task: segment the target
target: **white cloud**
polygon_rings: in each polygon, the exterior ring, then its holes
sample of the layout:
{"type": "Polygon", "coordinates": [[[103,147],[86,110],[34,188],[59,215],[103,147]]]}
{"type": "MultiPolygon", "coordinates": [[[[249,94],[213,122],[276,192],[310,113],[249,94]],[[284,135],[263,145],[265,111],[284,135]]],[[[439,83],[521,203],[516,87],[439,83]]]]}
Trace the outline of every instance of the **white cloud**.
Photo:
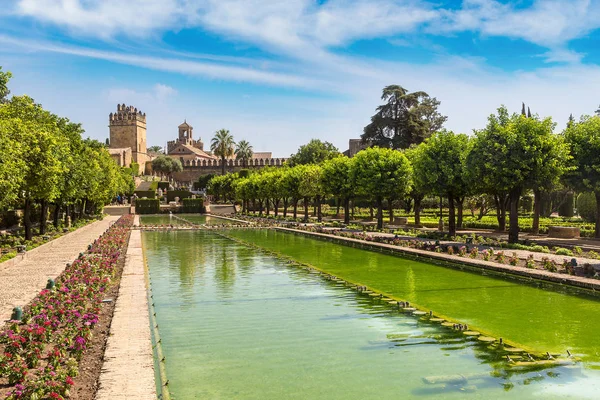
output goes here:
{"type": "Polygon", "coordinates": [[[169,97],[174,95],[177,94],[177,90],[169,86],[159,83],[158,83],[153,86],[155,97],[159,100],[163,101],[165,100],[169,97]]]}

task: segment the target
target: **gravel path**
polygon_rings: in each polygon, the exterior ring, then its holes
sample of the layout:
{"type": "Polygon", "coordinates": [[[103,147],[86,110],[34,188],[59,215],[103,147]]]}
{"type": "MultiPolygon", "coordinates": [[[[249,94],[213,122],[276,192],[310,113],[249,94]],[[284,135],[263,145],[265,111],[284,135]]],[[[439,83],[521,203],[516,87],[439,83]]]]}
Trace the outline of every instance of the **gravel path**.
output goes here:
{"type": "Polygon", "coordinates": [[[117,220],[119,216],[109,216],[100,221],[92,223],[30,251],[23,260],[16,262],[12,260],[0,264],[0,325],[10,318],[13,308],[17,306],[25,306],[44,288],[49,278],[55,279],[64,270],[66,263],[71,262],[78,257],[79,253],[87,249],[88,245],[96,239],[113,223],[117,220]]]}

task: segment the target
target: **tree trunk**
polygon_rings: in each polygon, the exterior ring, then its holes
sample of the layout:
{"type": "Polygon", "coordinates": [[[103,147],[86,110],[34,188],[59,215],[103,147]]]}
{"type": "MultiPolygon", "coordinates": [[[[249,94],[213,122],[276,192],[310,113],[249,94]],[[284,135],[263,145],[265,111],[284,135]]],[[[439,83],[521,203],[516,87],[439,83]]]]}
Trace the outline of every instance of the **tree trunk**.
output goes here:
{"type": "Polygon", "coordinates": [[[67,203],[65,213],[65,217],[64,222],[66,228],[67,224],[69,218],[71,214],[71,205],[67,203]]]}
{"type": "Polygon", "coordinates": [[[274,210],[274,214],[276,218],[278,215],[278,211],[280,200],[279,198],[275,198],[277,199],[273,199],[274,210]]]}
{"type": "Polygon", "coordinates": [[[539,222],[541,210],[541,193],[540,189],[534,189],[534,213],[532,225],[532,234],[536,235],[539,234],[539,222]]]}
{"type": "Polygon", "coordinates": [[[308,197],[304,197],[304,221],[305,223],[309,221],[309,206],[308,208],[309,199],[308,197]]]}
{"type": "Polygon", "coordinates": [[[383,229],[383,199],[379,197],[376,201],[377,211],[377,229],[379,230],[383,229]]]}
{"type": "Polygon", "coordinates": [[[221,157],[222,169],[222,175],[225,175],[225,157],[223,156],[221,157]]]}
{"type": "Polygon", "coordinates": [[[519,233],[519,229],[518,220],[519,216],[518,213],[519,201],[521,193],[521,189],[517,188],[512,190],[510,194],[510,211],[509,234],[509,243],[518,243],[519,233]]]}
{"type": "Polygon", "coordinates": [[[389,218],[389,224],[392,224],[394,219],[393,203],[391,199],[389,200],[388,200],[389,218]]]}
{"type": "Polygon", "coordinates": [[[449,223],[448,225],[450,238],[456,236],[456,229],[455,208],[455,203],[454,196],[451,194],[448,195],[449,207],[449,223]]]}
{"type": "Polygon", "coordinates": [[[350,204],[350,200],[349,198],[345,198],[344,201],[344,224],[349,224],[350,218],[350,212],[349,208],[350,204]]]}
{"type": "Polygon", "coordinates": [[[287,216],[288,201],[289,201],[287,197],[284,197],[283,200],[283,208],[284,206],[283,213],[283,218],[285,219],[287,216]]]}
{"type": "Polygon", "coordinates": [[[297,218],[297,207],[298,199],[293,199],[293,217],[295,221],[297,218]]]}
{"type": "Polygon", "coordinates": [[[370,213],[370,217],[372,220],[374,216],[374,212],[372,203],[370,203],[369,208],[370,213]]]}
{"type": "Polygon", "coordinates": [[[315,201],[313,204],[313,217],[316,217],[317,215],[317,205],[315,201]]]}
{"type": "Polygon", "coordinates": [[[596,213],[595,232],[595,238],[600,238],[600,191],[596,191],[595,193],[596,203],[596,213]]]}
{"type": "Polygon", "coordinates": [[[500,196],[495,194],[494,196],[494,200],[496,205],[496,211],[499,228],[499,231],[505,231],[506,227],[506,210],[504,196],[500,197],[500,196]]]}
{"type": "Polygon", "coordinates": [[[40,223],[39,234],[43,236],[46,232],[47,221],[48,207],[48,202],[45,200],[41,200],[40,204],[41,208],[40,213],[40,223]]]}
{"type": "Polygon", "coordinates": [[[318,222],[322,222],[321,197],[319,194],[317,197],[316,195],[317,209],[317,218],[318,222]]]}
{"type": "Polygon", "coordinates": [[[77,220],[78,218],[77,205],[78,201],[75,201],[73,205],[72,204],[71,221],[73,225],[77,220]]]}
{"type": "Polygon", "coordinates": [[[53,214],[53,224],[56,229],[58,229],[60,221],[60,211],[61,207],[59,202],[55,203],[55,206],[53,214]]]}
{"type": "Polygon", "coordinates": [[[457,229],[462,229],[463,227],[463,219],[464,201],[464,197],[460,198],[461,197],[457,198],[457,209],[458,213],[457,218],[457,229]]]}
{"type": "Polygon", "coordinates": [[[263,201],[262,199],[258,199],[259,207],[259,216],[262,216],[263,214],[263,201]]]}
{"type": "Polygon", "coordinates": [[[421,203],[423,196],[414,196],[413,200],[414,202],[415,226],[416,225],[420,225],[420,217],[421,207],[421,203]]]}
{"type": "Polygon", "coordinates": [[[340,208],[341,199],[340,198],[336,198],[336,219],[339,214],[340,208]]]}
{"type": "Polygon", "coordinates": [[[25,199],[24,211],[24,215],[23,219],[25,230],[25,239],[28,240],[32,240],[33,234],[32,230],[31,217],[31,205],[32,201],[28,198],[25,199]]]}

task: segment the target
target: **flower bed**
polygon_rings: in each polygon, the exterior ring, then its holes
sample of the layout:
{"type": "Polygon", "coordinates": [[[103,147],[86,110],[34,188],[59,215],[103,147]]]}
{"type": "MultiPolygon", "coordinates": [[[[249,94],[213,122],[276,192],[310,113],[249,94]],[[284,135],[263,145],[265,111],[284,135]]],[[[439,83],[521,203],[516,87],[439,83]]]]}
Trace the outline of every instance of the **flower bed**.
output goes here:
{"type": "Polygon", "coordinates": [[[115,278],[119,259],[126,249],[133,216],[127,215],[122,217],[91,245],[89,251],[80,255],[72,264],[68,264],[65,270],[57,280],[54,289],[43,289],[25,311],[22,321],[11,321],[0,335],[0,387],[8,385],[10,389],[5,393],[0,390],[7,400],[20,399],[63,399],[69,397],[69,392],[78,373],[79,362],[91,339],[92,330],[97,323],[106,291],[112,286],[115,278]]]}

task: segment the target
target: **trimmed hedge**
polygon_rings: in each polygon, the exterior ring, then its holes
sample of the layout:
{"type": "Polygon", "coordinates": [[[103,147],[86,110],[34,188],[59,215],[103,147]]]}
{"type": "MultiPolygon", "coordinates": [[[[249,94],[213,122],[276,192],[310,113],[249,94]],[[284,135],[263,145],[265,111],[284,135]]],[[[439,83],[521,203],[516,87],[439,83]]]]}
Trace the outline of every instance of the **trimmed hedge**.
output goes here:
{"type": "Polygon", "coordinates": [[[145,197],[149,199],[153,199],[157,196],[156,195],[155,191],[151,190],[143,191],[145,190],[137,190],[133,192],[140,198],[140,199],[145,197]]]}
{"type": "Polygon", "coordinates": [[[179,197],[180,201],[186,198],[191,198],[193,194],[189,191],[185,190],[174,190],[170,191],[167,191],[167,202],[175,201],[175,197],[179,197]]]}
{"type": "Polygon", "coordinates": [[[170,185],[168,181],[159,181],[161,182],[157,182],[157,188],[164,190],[168,190],[170,185]]]}
{"type": "Polygon", "coordinates": [[[206,211],[203,199],[199,198],[194,199],[190,198],[185,198],[187,199],[183,199],[183,203],[182,212],[185,213],[205,213],[206,211]]]}
{"type": "Polygon", "coordinates": [[[158,181],[152,181],[150,184],[150,190],[157,190],[158,188],[158,181]]]}
{"type": "Polygon", "coordinates": [[[137,214],[156,214],[160,212],[160,201],[157,199],[137,199],[135,207],[137,214]]]}

